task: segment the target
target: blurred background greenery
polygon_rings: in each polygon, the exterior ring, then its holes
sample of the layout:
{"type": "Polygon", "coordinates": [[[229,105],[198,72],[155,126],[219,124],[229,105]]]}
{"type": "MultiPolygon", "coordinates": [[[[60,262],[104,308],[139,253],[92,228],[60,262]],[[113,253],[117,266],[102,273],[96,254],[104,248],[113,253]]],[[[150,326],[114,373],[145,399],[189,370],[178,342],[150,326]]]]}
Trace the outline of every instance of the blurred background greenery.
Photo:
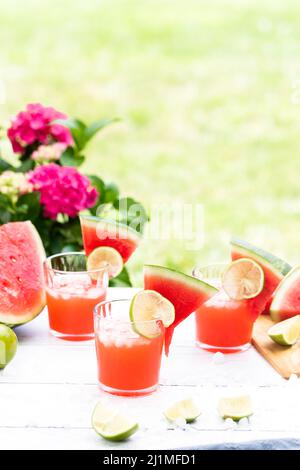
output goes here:
{"type": "Polygon", "coordinates": [[[22,109],[27,102],[40,102],[87,121],[102,117],[121,116],[122,123],[111,127],[90,145],[88,161],[83,169],[119,183],[123,195],[130,194],[150,208],[151,203],[176,202],[204,204],[205,244],[192,252],[179,240],[158,243],[147,240],[130,261],[135,283],[140,283],[142,262],[166,264],[190,272],[194,264],[226,259],[228,255],[228,241],[231,234],[239,235],[278,254],[292,262],[299,261],[300,203],[299,153],[300,129],[300,55],[299,0],[234,0],[26,0],[1,0],[0,25],[0,118],[5,119],[22,109]]]}

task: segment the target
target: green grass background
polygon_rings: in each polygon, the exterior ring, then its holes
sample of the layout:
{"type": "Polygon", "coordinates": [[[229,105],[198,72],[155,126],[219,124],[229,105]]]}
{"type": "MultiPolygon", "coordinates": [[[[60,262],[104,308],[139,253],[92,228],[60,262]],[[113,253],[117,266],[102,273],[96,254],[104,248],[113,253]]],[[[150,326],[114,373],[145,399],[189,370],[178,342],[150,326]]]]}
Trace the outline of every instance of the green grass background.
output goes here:
{"type": "Polygon", "coordinates": [[[117,181],[123,192],[143,201],[148,208],[154,203],[171,202],[198,203],[204,206],[205,244],[194,251],[187,250],[184,241],[174,240],[160,242],[147,240],[130,261],[136,284],[140,282],[142,262],[162,263],[190,272],[194,264],[227,259],[230,234],[236,234],[271,250],[292,262],[300,261],[300,154],[300,5],[298,0],[98,0],[0,0],[0,119],[6,119],[24,107],[27,102],[41,102],[88,121],[105,116],[121,116],[124,122],[111,128],[90,145],[84,171],[95,172],[107,180],[117,181]]]}

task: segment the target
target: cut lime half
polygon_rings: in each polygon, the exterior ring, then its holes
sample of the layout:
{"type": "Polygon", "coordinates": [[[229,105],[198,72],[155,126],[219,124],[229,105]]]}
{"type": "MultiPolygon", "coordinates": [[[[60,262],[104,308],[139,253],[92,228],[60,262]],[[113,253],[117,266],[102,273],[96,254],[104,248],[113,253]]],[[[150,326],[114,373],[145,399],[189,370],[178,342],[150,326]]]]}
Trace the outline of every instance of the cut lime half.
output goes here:
{"type": "Polygon", "coordinates": [[[291,318],[280,322],[271,327],[268,331],[268,336],[275,342],[281,345],[286,346],[290,346],[296,343],[300,336],[300,315],[297,315],[291,318]]]}
{"type": "Polygon", "coordinates": [[[4,324],[0,324],[0,369],[4,369],[9,362],[13,359],[16,353],[18,345],[18,340],[16,335],[13,330],[4,324]]]}
{"type": "Polygon", "coordinates": [[[260,294],[264,286],[264,273],[260,265],[251,259],[245,258],[241,258],[231,263],[224,272],[222,278],[222,285],[224,290],[230,298],[237,300],[241,300],[253,298],[260,294]]]}
{"type": "Polygon", "coordinates": [[[131,419],[126,417],[121,414],[115,409],[111,407],[100,401],[96,406],[93,412],[92,419],[92,425],[95,431],[102,437],[107,440],[114,441],[120,441],[124,440],[128,438],[138,430],[138,424],[131,419]]]}
{"type": "Polygon", "coordinates": [[[174,404],[164,411],[164,414],[169,421],[173,422],[180,418],[184,418],[188,424],[196,420],[200,416],[201,412],[198,407],[192,399],[186,399],[174,403],[174,404]]]}
{"type": "Polygon", "coordinates": [[[165,327],[169,327],[174,322],[175,316],[175,309],[172,303],[167,299],[157,292],[152,290],[142,290],[133,297],[130,307],[130,318],[133,324],[133,328],[138,334],[147,338],[152,338],[161,335],[159,325],[155,322],[160,319],[165,327]]]}
{"type": "MultiPolygon", "coordinates": [[[[108,273],[110,278],[118,277],[123,268],[123,260],[119,252],[115,249],[111,247],[102,246],[97,248],[92,251],[88,257],[87,262],[87,270],[90,271],[96,270],[106,266],[108,266],[108,273]]],[[[97,278],[97,273],[95,273],[95,278],[97,278]]]]}
{"type": "Polygon", "coordinates": [[[252,415],[253,413],[251,399],[249,395],[237,395],[239,396],[224,397],[219,400],[218,407],[218,411],[220,415],[223,419],[230,418],[235,421],[239,421],[240,419],[248,417],[252,415]]]}

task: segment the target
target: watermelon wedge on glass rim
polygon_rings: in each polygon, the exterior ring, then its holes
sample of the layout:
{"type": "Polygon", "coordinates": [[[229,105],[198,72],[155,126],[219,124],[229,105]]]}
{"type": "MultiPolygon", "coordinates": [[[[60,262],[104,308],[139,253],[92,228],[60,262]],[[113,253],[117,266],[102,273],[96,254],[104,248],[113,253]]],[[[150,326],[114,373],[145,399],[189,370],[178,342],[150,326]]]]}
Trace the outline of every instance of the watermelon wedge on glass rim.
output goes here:
{"type": "Polygon", "coordinates": [[[154,265],[144,265],[144,289],[154,290],[170,301],[175,306],[175,319],[171,326],[165,329],[165,352],[168,356],[170,346],[175,328],[201,305],[218,291],[216,288],[196,278],[166,267],[154,265]]]}
{"type": "Polygon", "coordinates": [[[263,312],[276,288],[292,268],[288,263],[274,255],[243,240],[234,237],[231,241],[231,257],[233,261],[242,258],[249,258],[258,263],[264,271],[264,287],[261,293],[256,297],[247,301],[254,316],[258,316],[263,312]]]}
{"type": "Polygon", "coordinates": [[[84,249],[87,256],[96,248],[104,246],[113,248],[121,255],[124,264],[126,263],[138,246],[142,238],[139,232],[124,224],[111,220],[105,219],[95,216],[81,215],[80,218],[84,248],[84,249]]]}
{"type": "Polygon", "coordinates": [[[23,222],[12,222],[0,226],[0,322],[13,327],[30,321],[38,315],[43,309],[45,305],[45,295],[43,273],[43,262],[45,258],[45,253],[43,245],[38,232],[30,221],[23,222]]]}
{"type": "Polygon", "coordinates": [[[274,293],[272,302],[270,306],[270,313],[272,320],[276,322],[280,322],[288,319],[300,314],[300,265],[294,267],[281,282],[274,293]]]}

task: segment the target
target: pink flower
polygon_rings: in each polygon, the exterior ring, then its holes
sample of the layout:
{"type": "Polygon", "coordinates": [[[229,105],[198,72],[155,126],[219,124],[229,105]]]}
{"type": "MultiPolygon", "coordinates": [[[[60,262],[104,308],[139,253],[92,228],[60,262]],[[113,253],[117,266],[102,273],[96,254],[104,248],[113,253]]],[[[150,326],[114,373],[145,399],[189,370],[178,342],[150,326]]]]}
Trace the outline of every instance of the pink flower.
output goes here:
{"type": "Polygon", "coordinates": [[[65,115],[57,111],[51,107],[45,107],[38,103],[34,104],[28,104],[25,111],[20,112],[12,121],[11,126],[8,130],[7,134],[12,144],[13,150],[16,153],[23,153],[25,148],[29,145],[34,144],[49,144],[55,142],[60,142],[68,146],[73,145],[73,139],[69,129],[61,125],[55,124],[50,124],[57,119],[66,119],[65,115]]]}
{"type": "Polygon", "coordinates": [[[98,197],[98,193],[96,189],[91,186],[89,179],[85,176],[80,174],[77,169],[70,167],[63,167],[51,162],[51,164],[39,166],[29,174],[28,180],[41,195],[41,203],[44,207],[44,216],[52,219],[56,219],[58,214],[62,213],[71,217],[75,217],[80,211],[95,205],[98,197]]]}

